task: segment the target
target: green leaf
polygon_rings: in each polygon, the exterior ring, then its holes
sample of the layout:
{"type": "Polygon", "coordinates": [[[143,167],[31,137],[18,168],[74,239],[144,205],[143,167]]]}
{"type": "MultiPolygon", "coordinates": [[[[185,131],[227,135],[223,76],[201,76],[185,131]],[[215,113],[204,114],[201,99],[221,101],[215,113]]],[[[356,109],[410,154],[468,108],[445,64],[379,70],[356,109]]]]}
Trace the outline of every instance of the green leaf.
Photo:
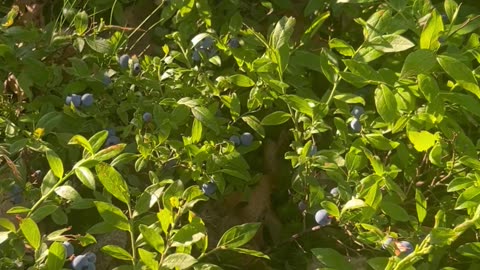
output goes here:
{"type": "Polygon", "coordinates": [[[76,33],[81,36],[85,33],[88,28],[88,15],[85,11],[81,11],[76,14],[74,18],[74,24],[76,33]]]}
{"type": "Polygon", "coordinates": [[[321,262],[325,268],[326,267],[332,269],[352,270],[354,269],[350,263],[346,260],[347,259],[335,250],[330,248],[313,248],[315,249],[311,249],[311,251],[317,260],[321,262]]]}
{"type": "Polygon", "coordinates": [[[153,229],[146,226],[146,225],[140,224],[139,229],[143,237],[148,244],[161,254],[165,251],[165,245],[164,240],[160,235],[160,234],[153,229]]]}
{"type": "Polygon", "coordinates": [[[231,228],[224,233],[216,246],[218,247],[222,246],[226,248],[234,248],[242,246],[249,242],[255,235],[261,224],[262,223],[248,223],[246,224],[238,225],[231,228]]]}
{"type": "Polygon", "coordinates": [[[74,135],[70,140],[68,143],[68,144],[73,145],[80,145],[86,150],[90,153],[93,154],[94,152],[92,147],[85,137],[84,137],[80,135],[74,135]]]}
{"type": "Polygon", "coordinates": [[[471,97],[471,96],[472,95],[453,92],[449,92],[447,93],[444,92],[440,94],[440,96],[443,100],[452,104],[459,105],[464,109],[470,113],[474,114],[475,116],[480,117],[480,102],[476,99],[471,97]]]}
{"type": "Polygon", "coordinates": [[[93,157],[96,161],[103,161],[108,160],[115,157],[121,153],[124,149],[126,146],[126,144],[122,143],[121,144],[113,145],[96,153],[93,157]]]}
{"type": "Polygon", "coordinates": [[[455,209],[458,210],[473,207],[477,207],[480,202],[480,187],[472,186],[471,186],[461,193],[456,202],[455,209]]]}
{"type": "Polygon", "coordinates": [[[105,222],[117,229],[125,231],[129,231],[131,229],[130,226],[128,219],[119,208],[107,202],[95,201],[95,205],[100,215],[105,222]]]}
{"type": "Polygon", "coordinates": [[[107,191],[119,200],[127,204],[131,203],[130,202],[129,190],[127,185],[120,173],[116,171],[113,167],[108,164],[104,163],[100,163],[95,167],[99,180],[107,191]]]}
{"type": "Polygon", "coordinates": [[[388,123],[392,123],[396,120],[398,116],[397,105],[396,99],[390,89],[386,86],[382,84],[375,91],[375,104],[378,112],[384,121],[388,123]]]}
{"type": "Polygon", "coordinates": [[[242,120],[246,123],[254,130],[263,138],[265,137],[265,131],[263,127],[257,117],[256,117],[252,115],[247,115],[242,117],[242,120]]]}
{"type": "Polygon", "coordinates": [[[138,253],[141,261],[151,270],[157,270],[159,269],[158,262],[156,258],[156,254],[153,253],[141,248],[138,248],[138,253]]]}
{"type": "Polygon", "coordinates": [[[263,118],[261,122],[261,125],[278,125],[282,124],[286,122],[291,118],[290,114],[286,113],[282,111],[278,111],[271,113],[263,118]]]}
{"type": "Polygon", "coordinates": [[[98,132],[91,137],[88,141],[89,145],[91,145],[93,152],[97,152],[99,150],[103,147],[106,140],[108,136],[108,131],[104,130],[98,132]]]}
{"type": "Polygon", "coordinates": [[[415,198],[416,202],[416,206],[417,216],[420,224],[421,223],[424,221],[424,220],[427,214],[427,202],[422,192],[418,189],[416,189],[415,198]]]}
{"type": "Polygon", "coordinates": [[[436,141],[437,140],[435,135],[427,131],[423,131],[419,132],[415,131],[407,131],[407,136],[414,146],[415,149],[419,152],[424,152],[426,151],[435,145],[436,141]]]}
{"type": "Polygon", "coordinates": [[[420,90],[425,98],[430,102],[434,102],[438,97],[440,90],[436,80],[433,77],[426,75],[421,74],[417,76],[418,84],[420,90]]]}
{"type": "Polygon", "coordinates": [[[404,208],[393,202],[386,201],[382,201],[381,205],[381,209],[389,216],[393,219],[399,221],[404,222],[408,222],[409,218],[408,214],[404,208]]]}
{"type": "Polygon", "coordinates": [[[198,119],[202,124],[218,134],[220,132],[219,127],[214,115],[206,108],[204,107],[192,107],[191,109],[192,113],[196,119],[198,119]]]}
{"type": "Polygon", "coordinates": [[[36,250],[38,250],[40,246],[41,242],[41,237],[39,229],[36,223],[30,218],[27,218],[20,220],[20,229],[28,243],[36,250]]]}
{"type": "Polygon", "coordinates": [[[386,138],[381,134],[377,133],[373,133],[371,134],[367,134],[365,137],[369,143],[377,149],[386,151],[396,149],[394,148],[398,147],[399,143],[397,142],[392,141],[386,138]]]}
{"type": "Polygon", "coordinates": [[[197,242],[201,240],[206,236],[205,232],[205,228],[204,225],[199,222],[195,222],[188,224],[181,227],[173,237],[171,240],[172,240],[172,246],[177,247],[181,246],[184,247],[190,246],[197,242]]]}
{"type": "Polygon", "coordinates": [[[444,3],[444,7],[446,14],[451,22],[453,22],[456,17],[459,10],[459,7],[457,3],[453,0],[445,0],[444,3]]]}
{"type": "Polygon", "coordinates": [[[384,35],[375,37],[369,42],[369,46],[373,47],[376,50],[384,53],[388,53],[399,52],[407,50],[415,46],[415,44],[408,39],[400,35],[396,34],[388,34],[384,35]]]}
{"type": "Polygon", "coordinates": [[[173,225],[173,219],[172,212],[166,208],[162,208],[157,214],[158,222],[159,220],[162,229],[165,234],[169,233],[168,232],[168,228],[172,225],[173,225]]]}
{"type": "Polygon", "coordinates": [[[431,15],[426,24],[420,36],[420,49],[428,49],[436,51],[441,45],[438,39],[444,30],[442,18],[435,9],[431,13],[431,15]]]}
{"type": "Polygon", "coordinates": [[[326,200],[321,202],[321,206],[331,215],[337,218],[339,218],[340,214],[340,212],[338,208],[335,203],[326,200]]]}
{"type": "Polygon", "coordinates": [[[469,156],[462,156],[458,161],[462,164],[477,171],[480,171],[480,161],[469,156]]]}
{"type": "Polygon", "coordinates": [[[230,250],[235,251],[235,252],[248,255],[261,258],[269,259],[271,258],[267,255],[259,251],[247,249],[241,248],[230,248],[230,250]]]}
{"type": "Polygon", "coordinates": [[[339,100],[349,104],[354,104],[359,103],[365,106],[365,100],[363,97],[353,94],[346,93],[342,93],[342,94],[335,95],[334,98],[337,100],[339,100]]]}
{"type": "Polygon", "coordinates": [[[255,83],[252,79],[245,75],[241,74],[234,74],[236,75],[232,75],[227,78],[229,82],[240,87],[251,87],[255,85],[255,83]]]}
{"type": "Polygon", "coordinates": [[[288,44],[290,38],[293,33],[295,22],[295,18],[291,17],[287,18],[288,17],[282,17],[276,24],[274,29],[271,34],[269,43],[272,48],[276,50],[280,49],[283,46],[288,44]]]}
{"type": "Polygon", "coordinates": [[[347,43],[346,41],[336,38],[331,38],[328,43],[330,48],[333,49],[334,49],[344,56],[353,56],[355,52],[355,51],[352,46],[347,43]]]}
{"type": "Polygon", "coordinates": [[[437,56],[437,60],[440,65],[445,71],[448,75],[452,77],[458,84],[468,91],[472,92],[474,94],[480,99],[480,90],[478,86],[478,83],[471,69],[462,62],[455,58],[449,56],[443,55],[437,56]]]}
{"type": "Polygon", "coordinates": [[[159,184],[153,184],[145,189],[145,190],[137,199],[135,206],[135,211],[133,215],[134,217],[142,214],[147,212],[150,208],[158,202],[163,192],[164,188],[163,186],[159,186],[159,184]]]}
{"type": "Polygon", "coordinates": [[[380,77],[378,73],[371,66],[366,63],[361,62],[349,59],[344,59],[343,61],[350,71],[354,74],[359,76],[366,81],[380,81],[380,77]]]}
{"type": "Polygon", "coordinates": [[[162,267],[166,267],[170,269],[174,269],[173,268],[182,270],[183,269],[187,269],[196,263],[197,261],[195,258],[190,255],[183,253],[174,253],[165,258],[163,262],[162,267]]]}
{"type": "Polygon", "coordinates": [[[45,203],[45,204],[33,211],[35,212],[31,213],[30,218],[37,223],[38,223],[48,216],[55,212],[59,207],[59,206],[52,203],[45,203]]]}
{"type": "Polygon", "coordinates": [[[90,169],[82,166],[75,168],[75,173],[77,177],[82,183],[84,185],[88,188],[92,190],[95,190],[95,179],[93,174],[90,169]]]}
{"type": "Polygon", "coordinates": [[[479,259],[480,257],[480,242],[471,242],[462,245],[456,249],[456,252],[466,257],[475,259],[479,259]]]}
{"type": "Polygon", "coordinates": [[[46,151],[46,156],[50,167],[52,171],[55,176],[61,179],[63,176],[64,171],[63,164],[61,160],[57,154],[52,150],[51,151],[50,149],[46,151]]]}
{"type": "Polygon", "coordinates": [[[53,242],[48,251],[48,255],[46,265],[48,270],[58,270],[62,269],[65,261],[65,256],[66,256],[64,247],[61,243],[57,242],[53,242]]]}
{"type": "Polygon", "coordinates": [[[191,139],[192,137],[192,143],[196,143],[200,142],[200,141],[202,137],[202,125],[200,121],[196,119],[194,119],[192,126],[192,134],[191,139]]]}
{"type": "Polygon", "coordinates": [[[104,245],[100,250],[105,253],[116,259],[128,261],[132,260],[132,256],[127,251],[120,247],[115,245],[104,245]]]}
{"type": "Polygon", "coordinates": [[[81,197],[79,193],[72,187],[68,185],[63,185],[56,188],[55,191],[56,194],[64,199],[71,201],[75,201],[81,199],[81,197]]]}
{"type": "Polygon", "coordinates": [[[468,177],[456,177],[448,184],[447,191],[450,192],[454,192],[459,190],[466,189],[470,187],[475,185],[476,179],[468,177]]]}
{"type": "Polygon", "coordinates": [[[9,219],[5,218],[1,217],[3,218],[0,218],[0,227],[4,228],[11,232],[15,232],[16,231],[15,224],[12,223],[9,219]]]}
{"type": "Polygon", "coordinates": [[[360,199],[353,198],[346,202],[341,211],[341,213],[342,215],[345,211],[350,210],[366,207],[368,206],[364,201],[360,199]]]}
{"type": "Polygon", "coordinates": [[[328,50],[324,48],[322,48],[320,55],[320,65],[322,72],[329,82],[333,84],[335,83],[338,77],[338,71],[339,73],[338,64],[334,54],[328,50]]]}
{"type": "Polygon", "coordinates": [[[306,100],[296,95],[285,95],[281,97],[286,103],[294,109],[311,117],[313,117],[313,111],[312,107],[315,105],[313,103],[311,104],[306,100]]]}
{"type": "Polygon", "coordinates": [[[434,52],[429,50],[417,50],[410,53],[406,58],[403,65],[401,72],[401,78],[405,78],[416,75],[421,74],[428,74],[432,72],[436,66],[437,62],[436,57],[434,52]]]}

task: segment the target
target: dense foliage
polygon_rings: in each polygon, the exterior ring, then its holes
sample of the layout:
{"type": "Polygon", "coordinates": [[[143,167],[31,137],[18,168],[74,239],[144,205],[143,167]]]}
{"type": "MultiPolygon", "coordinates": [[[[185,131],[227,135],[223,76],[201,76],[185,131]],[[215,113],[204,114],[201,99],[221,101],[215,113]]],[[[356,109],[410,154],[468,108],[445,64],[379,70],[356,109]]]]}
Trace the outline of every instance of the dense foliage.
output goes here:
{"type": "Polygon", "coordinates": [[[87,0],[41,1],[2,1],[0,37],[0,77],[4,85],[0,98],[0,269],[346,269],[477,269],[480,265],[480,162],[478,156],[480,148],[480,88],[478,84],[480,56],[480,4],[475,1],[385,0],[275,0],[269,1],[209,0],[87,0]]]}

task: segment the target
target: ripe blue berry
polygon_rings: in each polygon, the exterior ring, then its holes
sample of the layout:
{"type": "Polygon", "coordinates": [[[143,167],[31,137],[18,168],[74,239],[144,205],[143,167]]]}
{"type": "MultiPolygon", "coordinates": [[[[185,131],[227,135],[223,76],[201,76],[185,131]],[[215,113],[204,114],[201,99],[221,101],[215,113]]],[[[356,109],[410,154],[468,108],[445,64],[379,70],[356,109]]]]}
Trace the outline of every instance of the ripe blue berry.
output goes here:
{"type": "Polygon", "coordinates": [[[303,200],[299,202],[298,205],[298,209],[303,212],[304,211],[307,209],[307,205],[303,200]]]}
{"type": "Polygon", "coordinates": [[[70,242],[66,241],[65,241],[61,244],[63,244],[65,250],[65,254],[66,258],[68,258],[74,254],[74,248],[73,246],[70,242]]]}
{"type": "Polygon", "coordinates": [[[238,39],[236,38],[231,38],[228,42],[228,46],[231,48],[238,48],[240,47],[240,43],[238,39]]]}
{"type": "Polygon", "coordinates": [[[336,188],[332,188],[330,191],[330,194],[334,197],[338,197],[339,193],[339,191],[337,187],[334,187],[336,188]]]}
{"type": "Polygon", "coordinates": [[[355,105],[352,110],[351,112],[352,116],[353,116],[358,119],[360,118],[360,117],[364,112],[364,108],[360,106],[355,105]]]}
{"type": "Polygon", "coordinates": [[[209,196],[215,193],[215,192],[217,188],[216,184],[212,182],[210,182],[202,185],[202,191],[205,195],[209,196]]]}
{"type": "Polygon", "coordinates": [[[352,130],[356,133],[360,132],[360,131],[362,127],[360,121],[356,118],[351,121],[353,122],[350,122],[350,126],[352,130]]]}
{"type": "Polygon", "coordinates": [[[244,132],[246,133],[243,133],[240,137],[241,144],[245,146],[250,146],[252,144],[253,140],[254,139],[252,134],[248,132],[244,132]]]}
{"type": "Polygon", "coordinates": [[[129,62],[130,58],[129,55],[125,54],[121,56],[120,56],[118,60],[119,64],[122,69],[127,69],[128,67],[129,62]]]}
{"type": "Polygon", "coordinates": [[[195,62],[199,62],[201,59],[200,53],[196,50],[194,52],[193,50],[192,56],[192,60],[195,62]]]}
{"type": "Polygon", "coordinates": [[[133,64],[132,73],[134,75],[138,75],[141,71],[141,67],[139,63],[138,62],[133,64]]]}
{"type": "Polygon", "coordinates": [[[234,135],[230,137],[229,141],[233,143],[235,147],[236,146],[237,146],[241,144],[240,138],[236,135],[234,135]]]}
{"type": "Polygon", "coordinates": [[[107,75],[105,73],[102,80],[102,81],[105,86],[109,86],[112,82],[111,78],[107,75]]]}
{"type": "Polygon", "coordinates": [[[406,241],[402,241],[398,243],[397,244],[397,248],[403,253],[407,255],[413,252],[414,248],[410,242],[406,241]]]}
{"type": "Polygon", "coordinates": [[[318,210],[315,215],[315,221],[321,226],[325,226],[330,224],[331,220],[331,219],[328,214],[328,212],[324,209],[320,209],[322,210],[318,210]]]}
{"type": "Polygon", "coordinates": [[[310,150],[308,154],[308,156],[312,157],[313,156],[317,153],[317,146],[315,145],[311,145],[310,150]]]}
{"type": "Polygon", "coordinates": [[[383,241],[382,244],[382,249],[386,249],[392,244],[393,240],[393,238],[389,237],[383,241]]]}
{"type": "Polygon", "coordinates": [[[14,184],[12,188],[11,193],[12,196],[10,200],[12,204],[18,204],[22,202],[23,200],[22,194],[22,190],[20,186],[16,184],[14,184]]]}
{"type": "Polygon", "coordinates": [[[94,99],[92,94],[88,93],[86,94],[84,94],[81,98],[82,106],[87,107],[89,107],[93,105],[94,99]]]}
{"type": "Polygon", "coordinates": [[[95,253],[91,252],[87,252],[85,255],[88,261],[93,264],[96,262],[96,257],[95,253]]]}
{"type": "Polygon", "coordinates": [[[142,116],[144,122],[149,122],[151,121],[153,117],[151,113],[147,112],[143,114],[143,118],[142,116]]]}
{"type": "Polygon", "coordinates": [[[107,137],[115,136],[116,134],[116,132],[114,128],[107,128],[106,131],[108,132],[108,136],[107,137]]]}
{"type": "Polygon", "coordinates": [[[112,137],[108,137],[105,143],[105,146],[108,147],[115,145],[120,143],[120,138],[116,136],[110,136],[112,137]]]}
{"type": "Polygon", "coordinates": [[[88,261],[86,256],[82,254],[83,255],[80,255],[76,256],[72,262],[72,268],[75,270],[84,270],[89,269],[89,265],[92,264],[88,261]]]}
{"type": "Polygon", "coordinates": [[[67,96],[66,101],[66,102],[69,107],[72,102],[74,106],[74,107],[78,108],[81,104],[81,97],[75,94],[72,94],[72,96],[67,96]]]}

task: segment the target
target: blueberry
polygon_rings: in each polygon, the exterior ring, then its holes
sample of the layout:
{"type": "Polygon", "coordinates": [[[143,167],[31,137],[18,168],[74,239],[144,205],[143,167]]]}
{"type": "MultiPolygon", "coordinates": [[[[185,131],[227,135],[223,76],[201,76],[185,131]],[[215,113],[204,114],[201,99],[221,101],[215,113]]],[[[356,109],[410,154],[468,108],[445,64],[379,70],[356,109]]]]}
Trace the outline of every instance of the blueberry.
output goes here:
{"type": "Polygon", "coordinates": [[[387,239],[382,242],[382,249],[386,249],[392,244],[393,240],[393,238],[389,237],[387,239]]]}
{"type": "Polygon", "coordinates": [[[307,209],[307,205],[303,200],[299,202],[298,205],[298,209],[303,212],[304,211],[307,209]]]}
{"type": "Polygon", "coordinates": [[[228,42],[228,46],[231,48],[238,48],[240,47],[240,43],[238,39],[236,38],[231,38],[228,42]]]}
{"type": "Polygon", "coordinates": [[[250,146],[252,144],[253,140],[253,135],[250,133],[247,132],[243,133],[240,137],[241,144],[245,146],[250,146]]]}
{"type": "Polygon", "coordinates": [[[107,128],[106,130],[108,133],[108,137],[111,137],[116,135],[116,132],[114,128],[107,128]]]}
{"type": "Polygon", "coordinates": [[[105,146],[108,147],[115,145],[120,143],[120,138],[116,136],[110,136],[112,137],[108,137],[105,143],[105,146]]]}
{"type": "Polygon", "coordinates": [[[86,107],[89,107],[93,105],[94,99],[92,94],[88,93],[86,94],[85,94],[81,97],[82,105],[86,107]]]}
{"type": "Polygon", "coordinates": [[[111,78],[107,75],[105,74],[104,73],[103,79],[102,81],[105,86],[109,86],[112,82],[111,78]]]}
{"type": "Polygon", "coordinates": [[[358,119],[360,118],[360,117],[364,112],[364,108],[360,106],[355,105],[352,110],[351,112],[352,116],[353,116],[358,119]]]}
{"type": "Polygon", "coordinates": [[[230,137],[229,141],[233,143],[235,147],[236,146],[237,146],[241,144],[240,138],[236,135],[234,135],[230,137]]]}
{"type": "Polygon", "coordinates": [[[414,248],[410,242],[406,241],[401,241],[401,242],[397,244],[398,249],[403,253],[407,255],[413,252],[414,248]]]}
{"type": "Polygon", "coordinates": [[[442,18],[443,24],[447,24],[449,20],[448,16],[446,14],[442,14],[441,16],[442,18]]]}
{"type": "Polygon", "coordinates": [[[75,94],[72,94],[71,99],[71,101],[76,108],[80,107],[81,103],[81,101],[82,101],[80,96],[75,94]]]}
{"type": "Polygon", "coordinates": [[[93,264],[94,263],[96,262],[96,257],[95,253],[91,252],[88,252],[84,255],[86,256],[88,261],[93,264]]]}
{"type": "Polygon", "coordinates": [[[129,62],[130,58],[129,55],[125,54],[121,56],[120,56],[118,60],[119,64],[122,69],[127,69],[128,67],[129,62]]]}
{"type": "Polygon", "coordinates": [[[71,96],[67,96],[65,100],[65,104],[69,106],[70,106],[70,104],[72,101],[72,97],[71,96]]]}
{"type": "Polygon", "coordinates": [[[217,50],[216,48],[212,48],[207,50],[208,56],[208,58],[210,58],[217,55],[217,50]]]}
{"type": "Polygon", "coordinates": [[[210,37],[205,37],[205,38],[198,43],[197,42],[196,48],[200,49],[201,50],[207,50],[211,48],[214,44],[214,40],[210,37]]]}
{"type": "Polygon", "coordinates": [[[138,75],[141,71],[141,67],[139,63],[138,62],[133,64],[132,74],[134,75],[138,75]]]}
{"type": "Polygon", "coordinates": [[[311,145],[310,150],[308,154],[309,157],[310,155],[310,157],[315,155],[317,152],[317,146],[315,145],[311,145]]]}
{"type": "Polygon", "coordinates": [[[350,126],[352,130],[356,133],[360,132],[361,128],[361,124],[359,120],[355,118],[351,123],[350,121],[350,126]]]}
{"type": "Polygon", "coordinates": [[[325,226],[330,224],[331,220],[332,219],[328,216],[328,212],[324,209],[320,209],[322,210],[318,210],[315,215],[315,221],[321,226],[325,226]]]}
{"type": "Polygon", "coordinates": [[[89,267],[85,269],[89,270],[96,270],[96,268],[95,264],[91,263],[89,263],[88,266],[89,267]]]}
{"type": "Polygon", "coordinates": [[[68,258],[74,254],[74,248],[73,246],[70,242],[66,241],[65,241],[61,244],[63,244],[65,250],[65,254],[66,258],[68,258]]]}
{"type": "Polygon", "coordinates": [[[338,197],[339,193],[338,187],[334,187],[336,188],[332,188],[330,191],[330,194],[334,197],[338,197]]]}
{"type": "Polygon", "coordinates": [[[202,191],[205,195],[209,196],[215,193],[215,192],[217,188],[216,184],[212,182],[210,182],[202,185],[202,191]]]}
{"type": "Polygon", "coordinates": [[[84,270],[89,269],[89,265],[92,264],[86,259],[88,258],[84,255],[78,255],[80,256],[76,256],[72,262],[72,266],[73,270],[84,270]]]}
{"type": "Polygon", "coordinates": [[[14,184],[12,188],[11,193],[12,196],[10,200],[12,204],[18,204],[22,202],[23,201],[22,194],[22,190],[20,186],[16,184],[14,184]]]}
{"type": "Polygon", "coordinates": [[[152,115],[151,113],[147,112],[143,114],[143,118],[142,116],[144,122],[148,122],[152,121],[153,116],[152,115]]]}
{"type": "Polygon", "coordinates": [[[196,50],[194,52],[193,50],[192,59],[194,62],[199,62],[201,59],[200,53],[196,50]]]}

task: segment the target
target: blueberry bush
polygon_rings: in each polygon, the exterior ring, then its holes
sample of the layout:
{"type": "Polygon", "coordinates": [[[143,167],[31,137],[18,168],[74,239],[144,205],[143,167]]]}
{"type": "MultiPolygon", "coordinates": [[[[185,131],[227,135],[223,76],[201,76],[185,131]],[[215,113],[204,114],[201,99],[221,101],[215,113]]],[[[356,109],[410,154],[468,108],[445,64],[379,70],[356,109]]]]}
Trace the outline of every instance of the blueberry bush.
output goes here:
{"type": "Polygon", "coordinates": [[[3,83],[0,102],[0,269],[198,269],[358,269],[389,270],[478,269],[480,265],[480,133],[478,129],[480,121],[480,4],[475,1],[447,0],[244,0],[106,0],[64,1],[8,0],[0,3],[0,78],[3,83]]]}

